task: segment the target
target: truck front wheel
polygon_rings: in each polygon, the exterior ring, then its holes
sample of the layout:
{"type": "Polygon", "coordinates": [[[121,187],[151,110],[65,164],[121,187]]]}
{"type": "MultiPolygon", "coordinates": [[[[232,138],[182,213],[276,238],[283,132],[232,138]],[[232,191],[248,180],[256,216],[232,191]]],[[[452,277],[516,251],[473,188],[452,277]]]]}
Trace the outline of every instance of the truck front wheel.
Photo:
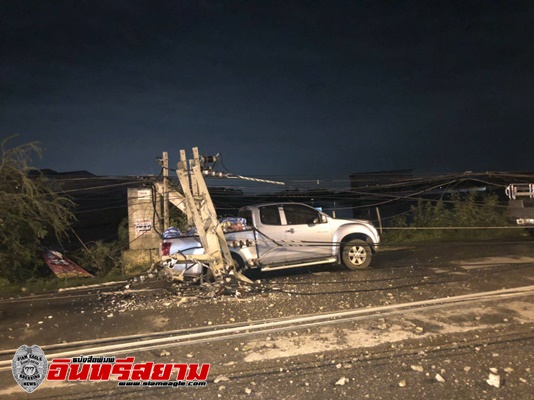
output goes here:
{"type": "Polygon", "coordinates": [[[351,270],[357,270],[366,268],[370,265],[372,257],[372,252],[370,246],[365,241],[358,239],[353,239],[348,242],[342,247],[341,258],[343,265],[347,268],[351,270]]]}

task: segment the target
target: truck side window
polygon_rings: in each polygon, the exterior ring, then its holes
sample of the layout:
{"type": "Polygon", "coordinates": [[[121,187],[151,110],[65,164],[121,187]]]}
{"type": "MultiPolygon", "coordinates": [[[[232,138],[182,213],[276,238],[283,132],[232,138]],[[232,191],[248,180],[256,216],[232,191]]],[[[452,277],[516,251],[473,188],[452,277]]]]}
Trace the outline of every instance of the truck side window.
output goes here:
{"type": "Polygon", "coordinates": [[[296,205],[284,204],[284,210],[285,214],[287,223],[289,225],[308,224],[312,224],[319,221],[319,212],[309,207],[304,206],[295,204],[296,205]]]}
{"type": "Polygon", "coordinates": [[[247,227],[253,227],[252,214],[253,213],[249,210],[240,210],[238,215],[242,218],[245,218],[247,225],[247,227]]]}
{"type": "Polygon", "coordinates": [[[259,210],[261,223],[267,225],[281,225],[279,210],[277,205],[272,205],[274,206],[268,206],[260,207],[259,210]]]}

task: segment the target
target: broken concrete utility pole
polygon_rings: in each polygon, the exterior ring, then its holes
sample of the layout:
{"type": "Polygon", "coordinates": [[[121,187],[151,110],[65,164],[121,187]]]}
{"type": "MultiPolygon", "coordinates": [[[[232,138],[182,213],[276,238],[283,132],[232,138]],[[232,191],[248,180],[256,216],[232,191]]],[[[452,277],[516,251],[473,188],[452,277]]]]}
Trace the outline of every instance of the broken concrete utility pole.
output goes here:
{"type": "Polygon", "coordinates": [[[183,193],[168,188],[165,184],[157,183],[156,186],[159,193],[167,196],[170,202],[187,215],[188,223],[195,226],[201,243],[205,250],[205,254],[195,254],[194,260],[207,264],[215,279],[219,278],[233,266],[233,261],[221,226],[218,220],[216,212],[202,173],[203,158],[199,156],[198,148],[194,147],[193,152],[193,158],[188,160],[184,150],[180,150],[180,161],[177,167],[177,174],[183,193]]]}
{"type": "Polygon", "coordinates": [[[169,202],[169,167],[168,152],[163,152],[162,157],[163,179],[163,213],[164,217],[163,226],[163,230],[169,229],[170,225],[169,202]]]}

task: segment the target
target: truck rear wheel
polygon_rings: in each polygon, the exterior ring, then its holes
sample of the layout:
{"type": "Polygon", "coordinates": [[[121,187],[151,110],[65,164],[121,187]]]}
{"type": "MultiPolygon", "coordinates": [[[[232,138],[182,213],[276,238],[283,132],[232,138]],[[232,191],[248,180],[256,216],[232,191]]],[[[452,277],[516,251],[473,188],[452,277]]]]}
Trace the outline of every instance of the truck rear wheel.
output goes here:
{"type": "Polygon", "coordinates": [[[372,257],[372,251],[370,246],[365,241],[358,239],[353,239],[348,242],[342,247],[341,254],[341,258],[343,265],[347,268],[351,270],[357,270],[366,268],[370,265],[372,257]]]}
{"type": "Polygon", "coordinates": [[[242,274],[246,277],[254,281],[260,278],[260,271],[257,269],[250,269],[245,267],[245,263],[242,258],[238,254],[231,252],[232,257],[234,262],[234,268],[235,268],[237,272],[242,274]]]}
{"type": "Polygon", "coordinates": [[[245,268],[245,265],[241,257],[238,255],[232,252],[231,251],[232,260],[233,258],[234,269],[239,272],[243,272],[245,268]]]}

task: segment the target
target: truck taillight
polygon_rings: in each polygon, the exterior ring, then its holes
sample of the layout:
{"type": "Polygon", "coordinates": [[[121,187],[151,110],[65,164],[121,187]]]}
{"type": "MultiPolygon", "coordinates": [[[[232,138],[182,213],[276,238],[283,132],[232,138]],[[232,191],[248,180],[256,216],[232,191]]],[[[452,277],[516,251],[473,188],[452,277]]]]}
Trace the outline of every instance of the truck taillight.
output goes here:
{"type": "Polygon", "coordinates": [[[170,255],[171,242],[163,242],[161,245],[161,255],[170,255]]]}

